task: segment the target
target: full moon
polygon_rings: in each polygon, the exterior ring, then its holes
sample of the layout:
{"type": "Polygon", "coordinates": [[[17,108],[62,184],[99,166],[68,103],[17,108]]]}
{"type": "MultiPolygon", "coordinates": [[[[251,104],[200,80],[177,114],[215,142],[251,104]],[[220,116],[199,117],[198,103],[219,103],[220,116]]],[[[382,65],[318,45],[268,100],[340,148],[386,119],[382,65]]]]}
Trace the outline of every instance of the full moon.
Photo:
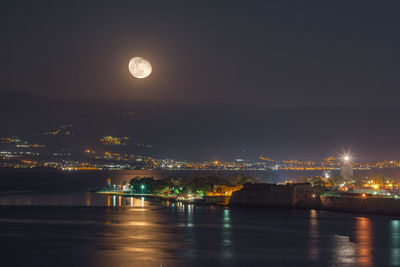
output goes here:
{"type": "Polygon", "coordinates": [[[142,79],[147,77],[151,74],[152,70],[152,66],[151,66],[150,62],[140,57],[133,57],[129,62],[129,70],[133,76],[139,79],[142,79]]]}

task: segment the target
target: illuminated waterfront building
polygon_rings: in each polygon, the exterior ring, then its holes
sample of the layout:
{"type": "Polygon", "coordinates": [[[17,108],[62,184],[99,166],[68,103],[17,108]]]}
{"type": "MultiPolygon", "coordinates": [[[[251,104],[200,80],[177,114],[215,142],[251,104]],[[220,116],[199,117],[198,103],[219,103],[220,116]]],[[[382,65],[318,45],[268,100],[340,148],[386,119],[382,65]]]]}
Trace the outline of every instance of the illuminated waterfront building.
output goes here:
{"type": "Polygon", "coordinates": [[[349,156],[345,156],[341,167],[340,172],[341,176],[346,180],[349,180],[354,177],[352,176],[354,175],[353,168],[350,161],[350,157],[349,156]]]}

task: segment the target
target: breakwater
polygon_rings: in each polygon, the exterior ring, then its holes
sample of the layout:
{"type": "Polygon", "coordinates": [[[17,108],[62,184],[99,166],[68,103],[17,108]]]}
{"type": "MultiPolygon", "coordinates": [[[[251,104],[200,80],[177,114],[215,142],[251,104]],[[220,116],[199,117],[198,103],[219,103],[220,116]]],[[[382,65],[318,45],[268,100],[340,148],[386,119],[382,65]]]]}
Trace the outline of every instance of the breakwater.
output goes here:
{"type": "Polygon", "coordinates": [[[345,197],[325,196],[321,196],[320,199],[321,204],[321,208],[326,210],[343,211],[349,212],[372,213],[387,214],[391,214],[400,215],[400,200],[395,199],[391,198],[381,198],[371,197],[367,198],[359,197],[345,197]]]}
{"type": "Polygon", "coordinates": [[[229,202],[230,206],[249,206],[275,208],[292,208],[315,209],[350,212],[400,215],[400,199],[386,197],[361,194],[325,194],[319,195],[310,184],[290,184],[286,185],[264,184],[245,184],[242,190],[233,192],[229,202]]]}

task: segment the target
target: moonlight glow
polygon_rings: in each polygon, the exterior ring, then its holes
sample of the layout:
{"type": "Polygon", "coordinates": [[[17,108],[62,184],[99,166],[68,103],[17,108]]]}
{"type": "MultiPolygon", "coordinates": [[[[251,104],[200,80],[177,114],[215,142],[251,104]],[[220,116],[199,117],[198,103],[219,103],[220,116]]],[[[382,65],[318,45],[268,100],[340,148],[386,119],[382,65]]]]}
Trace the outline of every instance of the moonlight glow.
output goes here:
{"type": "Polygon", "coordinates": [[[135,57],[131,59],[129,63],[129,69],[132,75],[137,78],[142,79],[147,77],[151,74],[152,70],[152,68],[150,62],[140,57],[135,57]]]}

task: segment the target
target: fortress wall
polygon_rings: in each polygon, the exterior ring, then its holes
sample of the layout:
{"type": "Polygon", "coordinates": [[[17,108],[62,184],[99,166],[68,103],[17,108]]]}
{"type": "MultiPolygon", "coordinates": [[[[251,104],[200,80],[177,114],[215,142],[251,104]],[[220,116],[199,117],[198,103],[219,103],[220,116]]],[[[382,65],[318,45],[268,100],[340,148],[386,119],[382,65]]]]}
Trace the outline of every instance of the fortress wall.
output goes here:
{"type": "Polygon", "coordinates": [[[346,197],[320,196],[322,209],[342,211],[357,212],[374,213],[389,214],[400,214],[400,200],[387,198],[356,198],[346,197]]]}
{"type": "Polygon", "coordinates": [[[300,184],[295,186],[293,185],[258,184],[246,184],[243,189],[233,192],[229,202],[230,205],[253,206],[276,207],[281,207],[288,208],[296,206],[298,204],[301,206],[306,206],[312,202],[312,190],[308,189],[312,187],[309,185],[304,185],[300,184]]]}

